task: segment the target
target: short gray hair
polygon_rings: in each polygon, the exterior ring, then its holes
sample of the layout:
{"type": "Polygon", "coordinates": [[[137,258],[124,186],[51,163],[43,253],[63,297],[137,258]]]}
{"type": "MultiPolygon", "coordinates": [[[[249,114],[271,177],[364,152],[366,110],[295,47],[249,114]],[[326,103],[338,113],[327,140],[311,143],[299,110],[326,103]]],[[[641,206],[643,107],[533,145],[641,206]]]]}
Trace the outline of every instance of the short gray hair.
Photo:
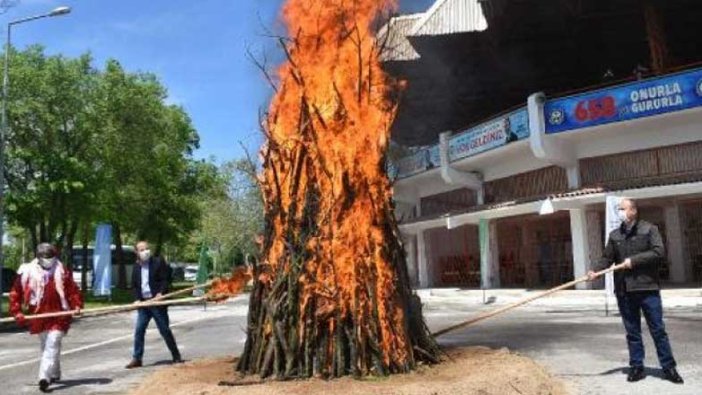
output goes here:
{"type": "Polygon", "coordinates": [[[36,256],[40,258],[52,258],[56,256],[56,249],[52,244],[48,243],[41,243],[37,246],[36,251],[36,256]]]}

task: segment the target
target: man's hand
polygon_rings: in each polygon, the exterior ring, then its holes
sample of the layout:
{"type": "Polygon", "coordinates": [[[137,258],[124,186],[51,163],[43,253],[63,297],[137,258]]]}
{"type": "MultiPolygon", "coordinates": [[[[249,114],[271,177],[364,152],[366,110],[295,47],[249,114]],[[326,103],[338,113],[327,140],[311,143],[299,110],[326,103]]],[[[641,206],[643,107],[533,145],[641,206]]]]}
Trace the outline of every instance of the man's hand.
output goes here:
{"type": "Polygon", "coordinates": [[[19,313],[14,316],[16,322],[19,326],[23,326],[26,325],[27,321],[22,313],[19,313]]]}
{"type": "Polygon", "coordinates": [[[631,258],[626,258],[622,263],[622,268],[625,269],[632,269],[632,263],[630,259],[631,258]]]}
{"type": "Polygon", "coordinates": [[[594,271],[590,270],[587,274],[588,278],[588,281],[593,281],[598,277],[594,271]]]}

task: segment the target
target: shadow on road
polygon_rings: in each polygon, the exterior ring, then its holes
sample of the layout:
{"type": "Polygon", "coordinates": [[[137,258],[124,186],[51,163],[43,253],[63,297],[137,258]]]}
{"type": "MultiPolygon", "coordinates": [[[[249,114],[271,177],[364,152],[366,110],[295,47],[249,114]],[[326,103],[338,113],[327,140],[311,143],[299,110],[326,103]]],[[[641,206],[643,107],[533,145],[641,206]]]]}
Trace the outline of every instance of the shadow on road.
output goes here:
{"type": "Polygon", "coordinates": [[[50,387],[49,392],[62,391],[70,389],[76,387],[86,385],[106,385],[112,383],[113,380],[108,378],[84,378],[86,379],[64,380],[57,383],[50,387]]]}
{"type": "MultiPolygon", "coordinates": [[[[168,365],[172,365],[175,363],[171,360],[159,360],[161,361],[157,361],[147,366],[159,366],[168,365]]],[[[184,362],[187,362],[187,360],[184,360],[184,362]]]]}

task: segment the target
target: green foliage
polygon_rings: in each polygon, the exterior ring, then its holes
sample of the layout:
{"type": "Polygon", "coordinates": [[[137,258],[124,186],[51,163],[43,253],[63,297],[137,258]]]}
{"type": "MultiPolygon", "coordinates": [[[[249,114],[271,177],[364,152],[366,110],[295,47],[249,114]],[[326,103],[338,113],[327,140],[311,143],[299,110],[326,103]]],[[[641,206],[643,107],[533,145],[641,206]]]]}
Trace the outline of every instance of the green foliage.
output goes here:
{"type": "Polygon", "coordinates": [[[6,172],[8,184],[7,211],[9,222],[25,229],[32,246],[41,241],[57,242],[70,248],[81,231],[90,232],[96,222],[107,222],[119,225],[125,240],[148,239],[159,247],[163,244],[184,244],[201,223],[202,197],[211,195],[221,182],[216,166],[192,158],[193,151],[198,147],[199,139],[190,119],[183,109],[166,103],[167,91],[154,75],[146,73],[128,73],[114,60],[108,61],[103,70],[96,69],[89,54],[72,59],[58,55],[48,57],[40,46],[11,52],[9,110],[10,131],[7,141],[6,172]]]}
{"type": "Polygon", "coordinates": [[[244,264],[246,255],[255,260],[258,256],[258,247],[255,242],[256,238],[263,230],[263,205],[259,187],[255,178],[256,167],[247,160],[234,160],[226,163],[219,168],[219,179],[217,183],[219,193],[213,193],[201,202],[203,213],[199,229],[195,234],[192,240],[192,244],[199,245],[203,243],[209,247],[214,261],[214,271],[221,273],[230,271],[234,266],[244,264]]]}

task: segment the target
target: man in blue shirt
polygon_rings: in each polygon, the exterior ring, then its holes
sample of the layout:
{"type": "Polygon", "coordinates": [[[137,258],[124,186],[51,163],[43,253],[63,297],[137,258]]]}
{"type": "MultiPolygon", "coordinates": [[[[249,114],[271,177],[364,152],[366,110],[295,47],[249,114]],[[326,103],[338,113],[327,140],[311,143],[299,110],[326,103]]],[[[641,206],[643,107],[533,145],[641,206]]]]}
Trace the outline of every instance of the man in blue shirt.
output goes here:
{"type": "MultiPolygon", "coordinates": [[[[137,262],[133,269],[132,276],[132,284],[136,303],[159,297],[167,293],[169,284],[169,268],[164,259],[157,256],[152,256],[147,241],[141,241],[136,244],[137,262]]],[[[166,306],[141,308],[137,310],[137,319],[134,336],[133,358],[125,368],[129,369],[141,367],[144,350],[145,333],[150,320],[154,319],[159,331],[172,355],[173,363],[181,363],[182,359],[172,332],[169,326],[169,318],[166,306]]]]}

